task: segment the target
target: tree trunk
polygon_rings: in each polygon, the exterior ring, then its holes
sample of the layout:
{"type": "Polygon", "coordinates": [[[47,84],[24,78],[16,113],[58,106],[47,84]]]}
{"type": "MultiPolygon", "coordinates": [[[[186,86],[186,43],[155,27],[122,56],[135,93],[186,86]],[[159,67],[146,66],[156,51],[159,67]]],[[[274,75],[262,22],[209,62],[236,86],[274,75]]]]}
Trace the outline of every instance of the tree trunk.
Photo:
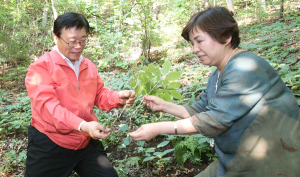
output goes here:
{"type": "MultiPolygon", "coordinates": [[[[95,20],[94,18],[95,21],[95,31],[98,31],[97,26],[97,15],[95,11],[94,16],[95,20]]],[[[97,0],[94,0],[94,9],[96,9],[96,5],[98,4],[97,0]]]]}
{"type": "Polygon", "coordinates": [[[57,17],[57,12],[55,8],[55,0],[51,0],[53,13],[54,19],[55,21],[57,17]]]}
{"type": "Polygon", "coordinates": [[[234,15],[234,7],[233,0],[226,0],[226,2],[230,12],[231,12],[232,15],[234,15]]]}
{"type": "Polygon", "coordinates": [[[47,23],[48,11],[47,4],[47,0],[46,3],[44,6],[43,15],[42,26],[45,27],[47,23]]]}
{"type": "Polygon", "coordinates": [[[266,4],[265,0],[261,0],[261,6],[263,10],[264,13],[266,13],[266,4]]]}
{"type": "Polygon", "coordinates": [[[283,19],[284,5],[284,0],[281,0],[280,12],[279,17],[281,19],[283,19]]]}

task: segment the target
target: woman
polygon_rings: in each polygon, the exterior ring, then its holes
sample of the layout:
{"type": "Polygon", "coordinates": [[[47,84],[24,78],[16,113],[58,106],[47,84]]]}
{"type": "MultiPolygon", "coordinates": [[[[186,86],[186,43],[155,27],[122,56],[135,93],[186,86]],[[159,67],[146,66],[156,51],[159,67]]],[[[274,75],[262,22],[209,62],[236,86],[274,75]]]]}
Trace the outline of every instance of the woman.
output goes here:
{"type": "Polygon", "coordinates": [[[114,177],[119,176],[108,159],[100,139],[107,139],[111,133],[110,129],[98,123],[97,117],[93,111],[94,105],[103,110],[109,110],[115,107],[120,107],[127,103],[128,107],[132,104],[135,98],[135,93],[131,90],[119,91],[110,90],[104,86],[104,84],[98,73],[96,66],[89,60],[81,55],[86,45],[89,32],[89,24],[85,17],[78,13],[68,12],[57,17],[54,22],[53,37],[56,45],[52,51],[46,53],[36,61],[28,67],[28,71],[25,81],[26,86],[31,102],[32,117],[31,124],[28,129],[28,146],[25,177],[68,177],[73,170],[82,177],[93,177],[106,176],[114,177]]]}
{"type": "Polygon", "coordinates": [[[185,119],[174,122],[162,122],[143,125],[129,135],[135,140],[149,140],[160,134],[189,134],[200,133],[215,140],[215,150],[218,156],[218,160],[209,165],[198,177],[216,176],[233,177],[238,176],[251,177],[300,176],[300,171],[298,167],[300,163],[300,119],[299,108],[295,98],[274,69],[262,58],[252,53],[238,48],[240,42],[238,25],[227,9],[222,7],[212,7],[194,14],[183,30],[182,37],[193,45],[193,51],[204,65],[214,66],[218,68],[210,75],[207,85],[207,89],[201,93],[200,100],[192,105],[178,105],[164,101],[156,96],[144,96],[144,103],[153,110],[163,111],[185,119]]]}

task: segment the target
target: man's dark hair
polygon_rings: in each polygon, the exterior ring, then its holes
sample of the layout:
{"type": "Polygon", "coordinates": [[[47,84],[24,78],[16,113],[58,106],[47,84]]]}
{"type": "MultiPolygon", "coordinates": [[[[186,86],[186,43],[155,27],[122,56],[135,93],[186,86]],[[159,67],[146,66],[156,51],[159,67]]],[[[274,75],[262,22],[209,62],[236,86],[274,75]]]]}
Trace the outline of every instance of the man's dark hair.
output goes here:
{"type": "Polygon", "coordinates": [[[77,31],[79,29],[85,28],[88,35],[89,31],[89,28],[90,30],[89,24],[85,17],[82,15],[78,13],[70,12],[68,12],[58,16],[56,20],[54,22],[53,33],[58,37],[60,37],[61,33],[61,30],[65,28],[68,29],[74,27],[76,27],[77,31]]]}
{"type": "Polygon", "coordinates": [[[210,7],[202,11],[195,13],[186,25],[182,32],[181,36],[185,39],[185,40],[190,41],[189,36],[189,32],[197,29],[194,27],[196,27],[200,29],[208,34],[214,39],[220,43],[225,45],[227,39],[228,39],[231,35],[232,39],[230,43],[232,47],[233,48],[237,48],[240,43],[239,31],[237,22],[235,20],[232,16],[230,12],[225,8],[216,6],[217,7],[210,7]]]}

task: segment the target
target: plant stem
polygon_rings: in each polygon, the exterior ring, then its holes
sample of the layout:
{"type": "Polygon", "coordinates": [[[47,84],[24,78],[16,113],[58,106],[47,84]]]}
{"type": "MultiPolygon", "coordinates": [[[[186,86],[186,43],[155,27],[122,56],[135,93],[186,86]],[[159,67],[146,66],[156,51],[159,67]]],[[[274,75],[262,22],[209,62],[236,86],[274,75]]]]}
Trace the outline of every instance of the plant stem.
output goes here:
{"type": "MultiPolygon", "coordinates": [[[[140,103],[136,108],[132,114],[130,118],[129,128],[128,132],[131,132],[133,124],[132,122],[132,118],[134,114],[137,110],[138,108],[142,103],[143,99],[142,99],[140,103]]],[[[150,91],[149,93],[144,96],[146,96],[150,94],[157,85],[159,82],[160,84],[161,79],[160,81],[158,81],[150,91]]]]}
{"type": "Polygon", "coordinates": [[[127,101],[120,114],[120,115],[115,118],[111,126],[111,129],[113,129],[113,127],[117,120],[119,119],[126,108],[127,106],[127,101]]]}
{"type": "MultiPolygon", "coordinates": [[[[127,107],[127,103],[129,100],[129,98],[126,102],[126,103],[121,112],[120,115],[115,118],[111,126],[112,131],[113,129],[113,127],[116,122],[121,116],[124,111],[127,107]]],[[[132,114],[130,118],[129,128],[129,132],[131,132],[132,126],[132,118],[134,114],[138,108],[141,104],[143,100],[141,100],[140,104],[139,104],[132,114]]],[[[160,84],[161,78],[154,86],[150,91],[149,93],[145,95],[145,96],[150,94],[157,85],[159,82],[160,84]]]]}

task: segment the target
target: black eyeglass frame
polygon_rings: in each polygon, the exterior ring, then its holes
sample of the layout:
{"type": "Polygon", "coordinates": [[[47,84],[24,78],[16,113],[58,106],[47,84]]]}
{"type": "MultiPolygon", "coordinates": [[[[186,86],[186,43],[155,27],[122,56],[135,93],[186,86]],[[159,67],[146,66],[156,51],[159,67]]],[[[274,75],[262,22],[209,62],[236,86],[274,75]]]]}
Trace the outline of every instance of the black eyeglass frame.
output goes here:
{"type": "Polygon", "coordinates": [[[68,43],[68,45],[70,48],[73,47],[77,46],[78,42],[81,46],[86,46],[88,43],[88,39],[87,39],[84,41],[68,42],[66,41],[60,37],[58,38],[62,39],[67,45],[68,43]],[[70,46],[70,43],[76,43],[72,46],[70,46]],[[83,45],[82,42],[85,42],[83,45]]]}

